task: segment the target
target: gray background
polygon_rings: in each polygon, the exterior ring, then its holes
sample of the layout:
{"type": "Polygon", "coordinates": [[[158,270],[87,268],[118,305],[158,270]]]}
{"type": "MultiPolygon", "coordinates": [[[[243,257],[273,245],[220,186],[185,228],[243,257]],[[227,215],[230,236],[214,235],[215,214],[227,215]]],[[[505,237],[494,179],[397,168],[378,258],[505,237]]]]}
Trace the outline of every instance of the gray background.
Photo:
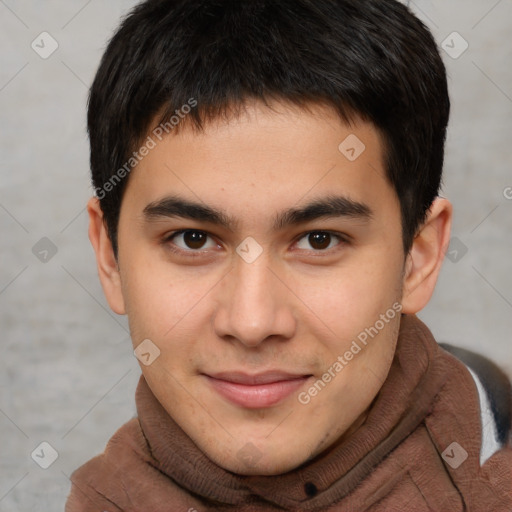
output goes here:
{"type": "MultiPolygon", "coordinates": [[[[2,336],[0,367],[0,511],[62,510],[69,487],[69,475],[74,469],[100,451],[116,429],[134,414],[133,393],[140,371],[131,349],[126,320],[109,312],[98,282],[93,254],[87,238],[86,201],[91,194],[88,172],[88,148],[85,127],[86,95],[106,43],[121,16],[136,2],[131,1],[67,0],[0,0],[0,69],[1,147],[0,216],[2,255],[0,270],[0,301],[2,336]],[[30,454],[44,440],[58,451],[58,459],[46,470],[37,466],[30,454]],[[51,56],[43,60],[30,46],[43,30],[49,32],[60,46],[51,56]],[[48,253],[46,262],[40,260],[48,246],[41,238],[50,238],[58,253],[48,253]]],[[[432,30],[440,45],[455,30],[470,44],[468,50],[455,59],[442,51],[449,73],[453,108],[447,148],[444,193],[455,205],[453,261],[446,260],[434,299],[420,315],[439,339],[475,349],[499,362],[512,376],[510,337],[512,330],[512,202],[503,193],[511,184],[512,73],[511,58],[512,0],[451,0],[419,1],[410,4],[432,30]]],[[[451,36],[446,40],[452,54],[462,48],[460,40],[451,36]]],[[[38,461],[49,461],[49,452],[44,450],[38,461]]]]}

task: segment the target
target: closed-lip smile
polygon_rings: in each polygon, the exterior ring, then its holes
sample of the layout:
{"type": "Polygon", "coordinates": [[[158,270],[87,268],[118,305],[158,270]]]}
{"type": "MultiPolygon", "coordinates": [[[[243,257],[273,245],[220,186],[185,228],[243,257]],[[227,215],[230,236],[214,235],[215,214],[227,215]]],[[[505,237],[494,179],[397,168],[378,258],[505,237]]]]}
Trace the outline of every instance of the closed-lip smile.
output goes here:
{"type": "Polygon", "coordinates": [[[269,407],[277,404],[299,389],[313,375],[292,373],[279,370],[272,370],[256,374],[250,374],[238,371],[203,374],[212,388],[225,399],[236,405],[246,408],[255,409],[269,407]]]}

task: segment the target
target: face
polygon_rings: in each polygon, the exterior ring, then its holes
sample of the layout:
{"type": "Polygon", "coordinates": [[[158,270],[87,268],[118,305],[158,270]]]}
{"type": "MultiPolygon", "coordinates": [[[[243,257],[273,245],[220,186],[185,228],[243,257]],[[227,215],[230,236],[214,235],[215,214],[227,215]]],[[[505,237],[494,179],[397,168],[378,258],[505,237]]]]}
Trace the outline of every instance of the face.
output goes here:
{"type": "Polygon", "coordinates": [[[308,112],[279,103],[273,111],[255,103],[239,118],[212,122],[200,133],[185,125],[156,144],[131,174],[121,207],[118,236],[120,285],[124,310],[128,314],[134,348],[146,339],[161,352],[149,365],[141,364],[145,379],[160,402],[185,432],[216,464],[239,474],[271,475],[288,471],[333,447],[364,420],[365,413],[385,380],[394,353],[399,325],[404,266],[399,202],[393,188],[386,182],[381,139],[374,126],[361,121],[349,127],[327,108],[315,107],[308,112]]]}

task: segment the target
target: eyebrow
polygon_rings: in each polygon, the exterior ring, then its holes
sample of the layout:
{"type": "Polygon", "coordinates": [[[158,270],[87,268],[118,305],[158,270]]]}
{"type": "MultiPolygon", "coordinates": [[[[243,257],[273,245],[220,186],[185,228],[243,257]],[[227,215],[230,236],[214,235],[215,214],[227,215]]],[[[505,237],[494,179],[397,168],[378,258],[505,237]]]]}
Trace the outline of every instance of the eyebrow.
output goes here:
{"type": "MultiPolygon", "coordinates": [[[[315,200],[300,207],[288,209],[278,213],[274,218],[273,227],[275,231],[283,228],[308,222],[321,218],[336,218],[343,217],[355,219],[362,221],[368,221],[372,218],[373,213],[369,206],[343,196],[330,195],[325,198],[315,200]]],[[[143,211],[144,218],[148,221],[157,220],[162,217],[174,217],[183,218],[216,224],[230,231],[234,231],[239,224],[237,220],[231,217],[221,210],[210,206],[173,196],[169,196],[157,201],[152,202],[145,207],[143,211]]]]}

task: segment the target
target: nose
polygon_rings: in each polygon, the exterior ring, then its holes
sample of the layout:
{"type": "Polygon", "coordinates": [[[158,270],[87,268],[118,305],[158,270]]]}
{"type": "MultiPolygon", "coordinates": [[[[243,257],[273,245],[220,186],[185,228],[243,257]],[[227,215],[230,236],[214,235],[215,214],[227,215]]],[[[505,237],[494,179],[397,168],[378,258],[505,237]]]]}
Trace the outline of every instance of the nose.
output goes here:
{"type": "Polygon", "coordinates": [[[296,320],[293,309],[293,295],[280,279],[276,271],[271,269],[269,259],[262,256],[250,264],[240,258],[236,258],[233,269],[225,278],[219,292],[218,303],[213,322],[214,330],[219,337],[226,339],[236,340],[247,347],[256,347],[268,339],[289,339],[294,335],[296,328],[296,320]]]}

